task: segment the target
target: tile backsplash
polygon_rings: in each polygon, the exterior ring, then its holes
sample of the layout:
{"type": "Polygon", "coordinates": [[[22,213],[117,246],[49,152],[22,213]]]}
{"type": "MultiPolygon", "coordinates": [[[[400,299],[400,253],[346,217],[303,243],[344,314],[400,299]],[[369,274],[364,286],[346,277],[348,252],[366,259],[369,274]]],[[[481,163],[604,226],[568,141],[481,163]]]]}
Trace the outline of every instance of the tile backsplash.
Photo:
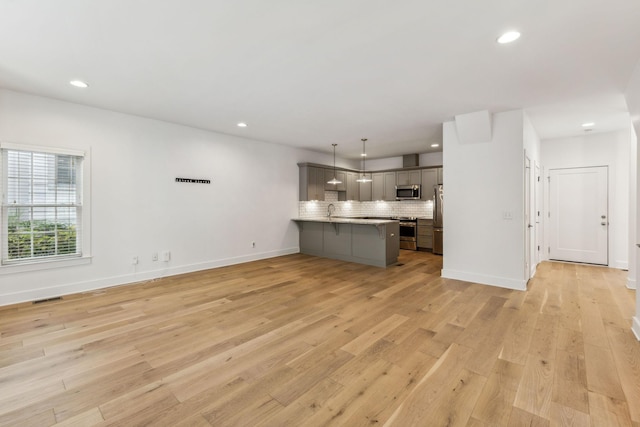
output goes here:
{"type": "Polygon", "coordinates": [[[431,200],[425,201],[338,201],[338,191],[325,191],[325,201],[303,201],[299,202],[299,218],[310,218],[327,215],[328,204],[334,204],[335,210],[333,216],[355,217],[368,216],[379,216],[383,217],[392,216],[421,217],[432,218],[433,214],[433,203],[431,200]]]}

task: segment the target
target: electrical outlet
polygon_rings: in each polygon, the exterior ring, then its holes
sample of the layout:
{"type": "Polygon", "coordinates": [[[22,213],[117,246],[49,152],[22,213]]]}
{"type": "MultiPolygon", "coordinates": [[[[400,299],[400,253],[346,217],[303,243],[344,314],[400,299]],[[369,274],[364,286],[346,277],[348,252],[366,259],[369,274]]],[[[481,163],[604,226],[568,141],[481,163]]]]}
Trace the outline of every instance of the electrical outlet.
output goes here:
{"type": "Polygon", "coordinates": [[[164,251],[162,255],[163,255],[163,261],[166,262],[170,261],[171,257],[171,255],[170,251],[164,251]]]}
{"type": "Polygon", "coordinates": [[[252,248],[255,248],[256,247],[256,243],[254,240],[252,243],[252,248]]]}
{"type": "Polygon", "coordinates": [[[155,251],[152,255],[152,261],[158,261],[158,253],[156,252],[155,251]]]}
{"type": "Polygon", "coordinates": [[[137,265],[139,261],[138,256],[134,256],[133,258],[132,256],[132,265],[137,265]]]}

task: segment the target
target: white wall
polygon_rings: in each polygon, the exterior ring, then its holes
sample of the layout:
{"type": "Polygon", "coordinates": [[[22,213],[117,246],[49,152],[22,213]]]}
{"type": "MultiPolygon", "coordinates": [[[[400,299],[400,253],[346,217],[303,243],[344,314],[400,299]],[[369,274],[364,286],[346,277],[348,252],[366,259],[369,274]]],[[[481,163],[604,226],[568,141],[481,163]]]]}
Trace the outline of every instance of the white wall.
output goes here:
{"type": "Polygon", "coordinates": [[[454,121],[443,124],[443,150],[445,200],[444,207],[444,240],[443,277],[524,290],[526,286],[524,267],[524,253],[523,208],[524,164],[523,155],[524,115],[522,110],[494,114],[492,118],[492,141],[485,143],[461,143],[458,139],[454,121]],[[504,219],[504,213],[510,213],[513,219],[504,219]]]}
{"type": "MultiPolygon", "coordinates": [[[[638,61],[625,93],[626,102],[631,116],[636,136],[640,136],[640,61],[638,61]]],[[[640,189],[640,173],[637,173],[637,168],[640,163],[640,150],[636,148],[636,193],[636,216],[634,220],[636,225],[635,230],[636,234],[630,237],[636,241],[631,242],[633,250],[632,254],[635,258],[636,269],[635,278],[636,284],[639,280],[640,271],[640,249],[632,244],[640,242],[640,197],[637,197],[637,190],[640,189]]],[[[633,320],[633,330],[639,341],[640,339],[640,292],[636,291],[636,314],[633,320]]]]}
{"type": "MultiPolygon", "coordinates": [[[[627,269],[629,245],[628,237],[629,227],[629,186],[630,174],[629,169],[630,139],[629,130],[624,131],[590,134],[577,137],[543,140],[541,144],[542,162],[547,173],[551,169],[600,166],[608,166],[609,180],[608,187],[609,195],[609,266],[614,268],[627,269]]],[[[548,183],[545,178],[545,194],[548,194],[548,183]]],[[[548,220],[547,207],[545,207],[544,219],[548,220]]],[[[548,246],[550,236],[546,235],[545,245],[548,246]]]]}
{"type": "Polygon", "coordinates": [[[419,159],[420,166],[443,166],[443,152],[433,152],[431,153],[426,153],[420,154],[419,159]]]}
{"type": "Polygon", "coordinates": [[[91,151],[92,196],[91,263],[87,265],[23,273],[4,267],[0,268],[0,305],[43,298],[235,263],[298,252],[298,229],[290,219],[298,215],[298,162],[332,163],[332,156],[270,144],[23,94],[0,90],[0,141],[45,146],[73,148],[91,151]],[[211,179],[211,185],[175,183],[175,177],[211,179]],[[171,250],[171,261],[151,262],[151,253],[171,250]],[[131,262],[133,255],[141,260],[136,267],[131,262]],[[251,248],[251,241],[256,241],[256,249],[251,248]]]}
{"type": "MultiPolygon", "coordinates": [[[[629,185],[635,189],[633,200],[635,205],[633,210],[631,211],[633,215],[630,220],[633,224],[633,233],[629,233],[630,239],[630,248],[629,257],[634,260],[633,272],[630,269],[629,287],[635,289],[636,299],[636,312],[632,322],[632,329],[637,339],[640,341],[640,293],[638,290],[638,285],[640,274],[640,249],[637,245],[640,240],[640,198],[637,193],[640,188],[640,173],[638,173],[638,165],[640,165],[640,151],[638,148],[638,136],[640,133],[640,120],[637,120],[631,130],[632,138],[632,150],[634,156],[631,162],[634,173],[634,180],[629,185]]],[[[637,75],[639,90],[640,88],[640,71],[637,75]]],[[[640,108],[640,100],[639,98],[637,107],[640,108]]],[[[640,98],[640,89],[638,94],[640,98]]]]}

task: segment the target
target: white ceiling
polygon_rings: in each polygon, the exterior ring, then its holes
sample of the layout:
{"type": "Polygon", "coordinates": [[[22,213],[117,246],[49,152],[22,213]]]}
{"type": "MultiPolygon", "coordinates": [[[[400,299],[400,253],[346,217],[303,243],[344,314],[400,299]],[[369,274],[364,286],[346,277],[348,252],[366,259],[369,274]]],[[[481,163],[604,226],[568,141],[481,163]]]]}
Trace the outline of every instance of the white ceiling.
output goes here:
{"type": "Polygon", "coordinates": [[[623,95],[640,53],[640,0],[400,0],[395,2],[375,0],[52,0],[0,0],[0,87],[254,139],[329,152],[336,142],[338,157],[358,159],[362,137],[368,137],[367,150],[371,159],[432,150],[428,144],[441,141],[441,124],[457,115],[486,109],[494,113],[524,107],[542,138],[582,134],[581,122],[596,122],[594,132],[616,130],[629,125],[629,117],[623,95]],[[498,45],[495,38],[508,29],[517,29],[523,36],[511,45],[498,45]],[[91,86],[83,91],[67,84],[73,78],[86,80],[91,86]],[[244,120],[249,126],[241,130],[235,124],[244,120]]]}

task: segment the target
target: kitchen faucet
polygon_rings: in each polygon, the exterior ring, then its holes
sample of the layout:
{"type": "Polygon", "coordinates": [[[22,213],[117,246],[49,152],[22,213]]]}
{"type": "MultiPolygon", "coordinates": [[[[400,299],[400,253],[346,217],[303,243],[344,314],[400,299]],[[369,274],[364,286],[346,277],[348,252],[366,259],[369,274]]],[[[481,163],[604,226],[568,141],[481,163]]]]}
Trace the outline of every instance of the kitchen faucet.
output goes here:
{"type": "Polygon", "coordinates": [[[327,218],[328,216],[330,220],[333,212],[335,212],[335,206],[333,204],[329,204],[327,208],[327,218]]]}

